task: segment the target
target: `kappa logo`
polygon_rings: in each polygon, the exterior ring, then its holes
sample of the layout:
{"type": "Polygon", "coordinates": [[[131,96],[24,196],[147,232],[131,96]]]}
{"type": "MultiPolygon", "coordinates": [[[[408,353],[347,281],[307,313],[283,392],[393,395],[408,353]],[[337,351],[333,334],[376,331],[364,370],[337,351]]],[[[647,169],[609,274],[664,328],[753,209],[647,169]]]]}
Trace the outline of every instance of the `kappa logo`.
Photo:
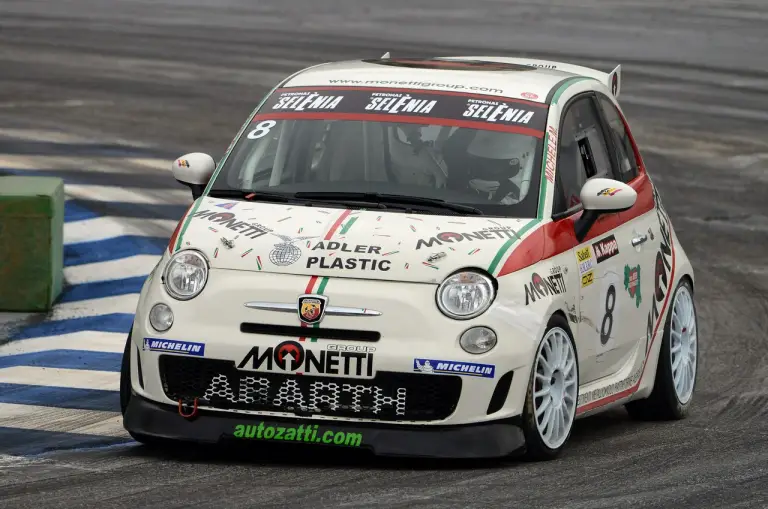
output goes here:
{"type": "Polygon", "coordinates": [[[600,263],[619,254],[619,247],[614,235],[611,235],[593,244],[593,247],[597,263],[600,263]]]}

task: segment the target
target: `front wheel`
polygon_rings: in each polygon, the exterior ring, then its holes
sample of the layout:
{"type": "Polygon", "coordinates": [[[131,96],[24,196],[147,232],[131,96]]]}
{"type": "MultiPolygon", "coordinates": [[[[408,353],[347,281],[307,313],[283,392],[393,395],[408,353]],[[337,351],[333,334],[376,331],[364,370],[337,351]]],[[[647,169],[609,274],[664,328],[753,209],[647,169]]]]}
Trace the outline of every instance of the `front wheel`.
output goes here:
{"type": "Polygon", "coordinates": [[[576,410],[578,393],[578,362],[575,346],[566,320],[558,314],[551,318],[535,356],[523,414],[523,429],[526,441],[526,458],[536,461],[554,459],[560,454],[570,436],[576,410]]]}
{"type": "Polygon", "coordinates": [[[672,305],[666,321],[658,362],[653,391],[648,398],[631,402],[626,405],[627,412],[634,418],[641,420],[678,420],[687,416],[691,404],[696,381],[698,358],[698,336],[697,315],[693,298],[693,290],[689,281],[684,280],[679,283],[672,300],[672,305]]]}

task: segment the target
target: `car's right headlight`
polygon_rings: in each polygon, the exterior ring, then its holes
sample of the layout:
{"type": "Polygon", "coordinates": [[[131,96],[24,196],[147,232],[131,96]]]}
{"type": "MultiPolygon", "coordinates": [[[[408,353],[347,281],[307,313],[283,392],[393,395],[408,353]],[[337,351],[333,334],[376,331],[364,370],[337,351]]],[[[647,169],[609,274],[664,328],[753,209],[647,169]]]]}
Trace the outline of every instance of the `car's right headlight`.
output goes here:
{"type": "Polygon", "coordinates": [[[208,263],[204,255],[198,251],[192,250],[186,250],[178,252],[171,257],[164,271],[164,275],[163,279],[167,293],[176,300],[188,300],[197,296],[203,289],[207,281],[208,273],[208,263]]]}
{"type": "Polygon", "coordinates": [[[439,287],[437,293],[437,304],[442,313],[450,318],[460,320],[470,319],[480,315],[486,311],[494,300],[496,291],[492,280],[487,276],[479,272],[471,271],[462,271],[449,276],[439,287]]]}

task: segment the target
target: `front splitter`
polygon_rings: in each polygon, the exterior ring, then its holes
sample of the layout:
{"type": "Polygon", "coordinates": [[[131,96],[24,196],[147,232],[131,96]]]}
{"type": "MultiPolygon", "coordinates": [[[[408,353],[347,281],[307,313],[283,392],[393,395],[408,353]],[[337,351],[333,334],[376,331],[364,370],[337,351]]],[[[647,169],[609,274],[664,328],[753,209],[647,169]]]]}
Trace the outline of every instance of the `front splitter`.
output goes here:
{"type": "Polygon", "coordinates": [[[295,419],[199,410],[192,419],[181,416],[177,407],[153,402],[132,394],[124,416],[124,427],[132,433],[158,439],[178,440],[202,443],[217,443],[227,441],[241,441],[273,443],[304,443],[308,446],[358,448],[368,449],[378,456],[415,457],[453,459],[466,458],[500,458],[524,451],[525,441],[523,433],[515,419],[466,425],[444,426],[384,425],[314,419],[295,419]]]}

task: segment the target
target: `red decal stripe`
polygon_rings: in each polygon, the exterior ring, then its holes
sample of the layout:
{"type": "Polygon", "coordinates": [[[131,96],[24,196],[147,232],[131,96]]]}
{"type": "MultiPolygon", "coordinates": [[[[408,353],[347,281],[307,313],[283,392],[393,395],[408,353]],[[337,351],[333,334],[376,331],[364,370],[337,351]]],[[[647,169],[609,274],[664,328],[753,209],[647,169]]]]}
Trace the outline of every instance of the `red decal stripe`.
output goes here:
{"type": "Polygon", "coordinates": [[[168,249],[171,254],[173,253],[173,249],[186,217],[194,203],[189,205],[187,209],[180,219],[169,240],[168,249]]]}
{"type": "Polygon", "coordinates": [[[331,112],[319,113],[295,112],[282,112],[280,113],[267,113],[254,116],[252,121],[293,119],[316,120],[336,120],[359,121],[388,122],[419,124],[426,124],[446,126],[453,126],[474,129],[513,133],[530,136],[541,139],[544,135],[543,131],[525,127],[492,124],[491,122],[470,121],[432,117],[426,117],[399,115],[351,113],[335,113],[331,112]]]}
{"type": "MultiPolygon", "coordinates": [[[[583,212],[579,212],[573,215],[555,222],[547,223],[521,241],[517,247],[507,258],[499,272],[498,277],[510,274],[539,262],[573,249],[580,244],[575,235],[575,223],[581,216],[583,212]]],[[[594,238],[601,236],[622,225],[654,209],[653,188],[648,176],[643,173],[628,184],[638,193],[637,201],[634,206],[625,212],[602,215],[590,230],[587,237],[581,242],[585,243],[594,238]]]]}
{"type": "MultiPolygon", "coordinates": [[[[350,214],[352,210],[346,209],[336,220],[324,237],[324,240],[329,240],[338,229],[342,223],[350,214]]],[[[318,276],[311,276],[311,277],[305,289],[306,294],[312,293],[313,289],[319,278],[318,276]]],[[[299,341],[306,341],[306,336],[299,337],[299,341]]],[[[309,326],[302,321],[301,326],[305,328],[309,326]]]]}
{"type": "Polygon", "coordinates": [[[399,88],[377,87],[339,86],[313,86],[311,87],[285,87],[277,90],[275,93],[283,92],[306,91],[319,91],[323,90],[336,91],[364,91],[406,93],[419,93],[449,96],[453,96],[485,99],[524,104],[528,106],[542,108],[548,108],[547,104],[498,95],[436,90],[417,88],[399,88]]]}
{"type": "Polygon", "coordinates": [[[323,240],[330,240],[333,235],[336,231],[341,225],[344,220],[351,214],[351,210],[347,209],[339,216],[325,236],[323,240]]]}

